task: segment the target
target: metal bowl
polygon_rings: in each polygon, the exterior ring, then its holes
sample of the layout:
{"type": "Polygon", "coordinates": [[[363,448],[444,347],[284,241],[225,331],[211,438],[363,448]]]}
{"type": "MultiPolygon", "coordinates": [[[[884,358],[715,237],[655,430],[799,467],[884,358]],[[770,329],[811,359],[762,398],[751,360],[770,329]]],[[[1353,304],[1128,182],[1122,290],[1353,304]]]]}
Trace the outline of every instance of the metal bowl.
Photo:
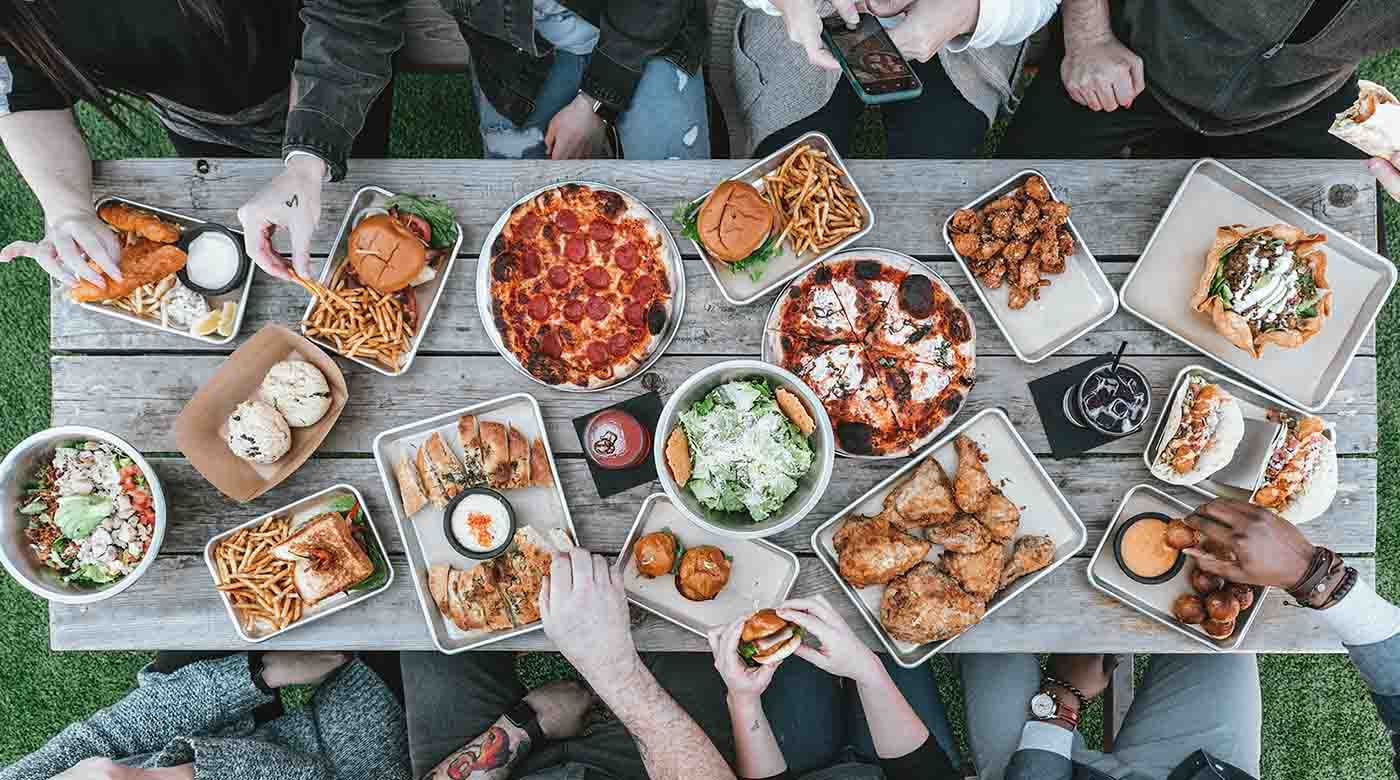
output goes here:
{"type": "Polygon", "coordinates": [[[722,362],[708,367],[694,374],[671,394],[661,413],[654,438],[653,449],[657,473],[664,490],[677,508],[698,525],[719,534],[742,539],[755,539],[773,535],[793,526],[811,512],[827,488],[833,469],[835,450],[834,432],[828,416],[816,394],[796,376],[782,368],[759,360],[743,359],[722,362]],[[666,440],[679,421],[680,414],[716,387],[727,382],[756,376],[766,379],[775,388],[786,388],[799,396],[816,423],[816,429],[810,438],[815,458],[812,468],[800,479],[798,488],[786,501],[779,511],[762,522],[753,522],[746,512],[730,513],[707,509],[687,490],[683,489],[673,478],[665,461],[666,440]]]}
{"type": "Polygon", "coordinates": [[[169,515],[163,490],[156,472],[134,447],[111,433],[83,426],[63,426],[40,431],[23,440],[0,461],[0,560],[10,575],[31,592],[50,601],[68,604],[87,604],[111,598],[129,587],[149,569],[159,553],[169,515]],[[44,566],[34,558],[24,532],[28,521],[19,512],[26,484],[32,481],[39,468],[50,460],[58,446],[77,440],[96,440],[115,446],[139,466],[146,478],[154,502],[156,524],[152,538],[143,558],[134,571],[121,579],[98,587],[80,586],[64,583],[58,573],[44,566]]]}

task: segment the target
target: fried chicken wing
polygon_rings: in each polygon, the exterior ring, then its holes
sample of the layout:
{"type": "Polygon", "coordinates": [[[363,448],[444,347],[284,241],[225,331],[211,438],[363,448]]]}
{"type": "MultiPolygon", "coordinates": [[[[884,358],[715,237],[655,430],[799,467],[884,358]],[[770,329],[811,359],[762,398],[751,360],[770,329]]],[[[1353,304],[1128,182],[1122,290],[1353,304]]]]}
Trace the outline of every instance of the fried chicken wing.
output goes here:
{"type": "Polygon", "coordinates": [[[1018,224],[1029,224],[1033,226],[1038,222],[1041,216],[1041,209],[1038,203],[1033,200],[1028,200],[1019,215],[1018,224]]]}
{"type": "Polygon", "coordinates": [[[1066,227],[1062,226],[1057,230],[1057,240],[1059,252],[1061,258],[1066,258],[1074,254],[1075,249],[1075,245],[1073,236],[1066,227]]]}
{"type": "Polygon", "coordinates": [[[989,221],[989,229],[993,236],[1003,239],[1011,238],[1011,230],[1014,220],[1014,213],[1010,210],[1004,210],[993,213],[989,221]]]}
{"type": "Polygon", "coordinates": [[[926,529],[925,536],[932,543],[942,545],[945,550],[963,553],[974,553],[980,551],[993,541],[989,531],[971,515],[959,514],[952,522],[931,526],[926,529]]]}
{"type": "Polygon", "coordinates": [[[893,526],[884,514],[868,518],[848,519],[832,540],[838,554],[838,569],[842,577],[853,586],[859,588],[888,583],[920,562],[930,551],[932,544],[912,536],[893,526]]]}
{"type": "Polygon", "coordinates": [[[1065,265],[1064,258],[1060,251],[1060,243],[1057,235],[1052,232],[1045,232],[1032,245],[1031,258],[1037,261],[1037,271],[1048,274],[1057,274],[1063,272],[1065,265]]]}
{"type": "Polygon", "coordinates": [[[994,489],[976,515],[977,519],[988,531],[994,539],[1002,543],[1010,541],[1015,535],[1019,527],[1020,509],[999,490],[994,489]]]}
{"type": "Polygon", "coordinates": [[[964,512],[974,514],[981,510],[995,489],[984,467],[985,456],[978,444],[964,433],[956,436],[955,443],[959,461],[954,480],[954,492],[957,505],[964,512]]]}
{"type": "Polygon", "coordinates": [[[923,562],[889,584],[882,597],[879,621],[895,639],[920,644],[951,638],[979,622],[986,613],[985,602],[963,591],[955,580],[929,562],[923,562]]]}
{"type": "Polygon", "coordinates": [[[1001,286],[1006,275],[1007,270],[1006,261],[1001,257],[997,257],[987,263],[980,269],[974,269],[974,273],[984,285],[991,289],[996,289],[1001,286]]]}
{"type": "Polygon", "coordinates": [[[942,555],[943,567],[959,584],[967,593],[984,601],[991,599],[998,589],[1005,562],[1005,548],[1003,544],[994,542],[974,553],[964,553],[945,551],[942,555]]]}
{"type": "Polygon", "coordinates": [[[1013,284],[1010,287],[1008,295],[1008,305],[1011,310],[1018,310],[1024,308],[1031,298],[1032,292],[1013,284]]]}
{"type": "Polygon", "coordinates": [[[1014,262],[1018,262],[1024,259],[1029,251],[1030,244],[1024,241],[1012,241],[1007,244],[1003,251],[1003,256],[1007,261],[1014,262]]]}
{"type": "Polygon", "coordinates": [[[982,219],[977,211],[970,209],[956,209],[950,221],[950,226],[953,231],[964,233],[979,233],[982,228],[982,219]]]}
{"type": "Polygon", "coordinates": [[[1016,540],[1012,554],[1002,571],[998,589],[1003,589],[1022,577],[1046,567],[1054,560],[1056,549],[1054,541],[1049,536],[1025,536],[1016,540]]]}
{"type": "Polygon", "coordinates": [[[181,230],[179,226],[165,221],[155,215],[119,202],[110,202],[103,205],[98,212],[98,216],[109,225],[124,233],[133,233],[156,243],[165,244],[175,243],[181,237],[181,230]]]}
{"type": "Polygon", "coordinates": [[[989,236],[984,236],[977,253],[977,257],[982,260],[990,260],[997,257],[1005,246],[1006,242],[1004,240],[989,236]]]}
{"type": "Polygon", "coordinates": [[[1040,286],[1041,279],[1040,272],[1040,260],[1035,257],[1026,256],[1016,264],[1017,274],[1014,285],[1033,292],[1040,286]]]}
{"type": "Polygon", "coordinates": [[[893,509],[891,520],[895,525],[906,529],[950,522],[956,517],[958,509],[953,496],[952,485],[945,471],[936,459],[929,456],[913,471],[911,476],[895,487],[887,497],[885,504],[887,509],[893,509]]]}
{"type": "Polygon", "coordinates": [[[1052,197],[1046,182],[1040,175],[1031,175],[1025,182],[1023,189],[1027,196],[1032,200],[1042,202],[1050,201],[1052,197]]]}
{"type": "Polygon", "coordinates": [[[976,233],[953,233],[953,251],[965,257],[975,257],[982,251],[982,240],[978,238],[976,233]]]}
{"type": "Polygon", "coordinates": [[[1069,204],[1062,201],[1050,201],[1043,204],[1041,208],[1041,219],[1039,224],[1042,231],[1053,230],[1066,222],[1071,209],[1069,204]]]}

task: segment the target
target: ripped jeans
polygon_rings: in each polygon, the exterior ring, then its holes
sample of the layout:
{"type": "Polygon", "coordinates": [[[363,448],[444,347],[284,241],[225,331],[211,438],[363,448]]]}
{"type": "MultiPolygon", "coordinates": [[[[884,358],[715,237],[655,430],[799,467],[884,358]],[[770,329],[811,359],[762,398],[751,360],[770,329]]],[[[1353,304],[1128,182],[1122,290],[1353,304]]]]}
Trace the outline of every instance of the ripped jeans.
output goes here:
{"type": "MultiPolygon", "coordinates": [[[[641,160],[682,159],[708,159],[710,155],[709,131],[703,73],[687,74],[665,59],[656,56],[647,62],[628,109],[619,115],[617,127],[625,158],[641,160]]],[[[508,159],[542,159],[548,157],[544,139],[550,120],[577,95],[588,58],[556,49],[549,75],[536,97],[535,108],[523,126],[518,126],[496,111],[473,78],[484,152],[487,158],[508,159]]]]}

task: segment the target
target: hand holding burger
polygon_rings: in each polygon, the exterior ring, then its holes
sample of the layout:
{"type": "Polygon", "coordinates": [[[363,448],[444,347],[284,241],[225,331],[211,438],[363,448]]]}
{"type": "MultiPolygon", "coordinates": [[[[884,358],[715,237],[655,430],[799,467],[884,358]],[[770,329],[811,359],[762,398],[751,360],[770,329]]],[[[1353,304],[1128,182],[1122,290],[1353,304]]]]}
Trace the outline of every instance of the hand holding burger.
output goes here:
{"type": "Polygon", "coordinates": [[[885,676],[885,670],[877,656],[855,633],[824,597],[816,596],[811,598],[788,600],[776,610],[778,616],[798,625],[804,632],[816,638],[819,648],[809,644],[802,644],[794,651],[796,655],[830,674],[848,678],[860,683],[871,683],[885,676]]]}
{"type": "Polygon", "coordinates": [[[740,652],[741,642],[750,619],[738,619],[725,626],[718,626],[710,630],[707,635],[714,658],[714,665],[726,685],[730,699],[736,702],[756,703],[759,697],[769,685],[777,668],[778,663],[752,664],[740,652]]]}

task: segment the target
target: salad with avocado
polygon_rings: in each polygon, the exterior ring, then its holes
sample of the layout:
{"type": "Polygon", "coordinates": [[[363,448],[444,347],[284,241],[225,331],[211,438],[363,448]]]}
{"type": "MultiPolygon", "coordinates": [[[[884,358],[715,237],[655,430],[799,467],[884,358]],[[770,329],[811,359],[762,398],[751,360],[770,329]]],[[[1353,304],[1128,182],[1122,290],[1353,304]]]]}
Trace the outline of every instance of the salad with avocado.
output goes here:
{"type": "Polygon", "coordinates": [[[1245,237],[1229,247],[1221,254],[1220,261],[1210,287],[1210,296],[1221,299],[1226,310],[1240,314],[1249,322],[1251,329],[1261,332],[1280,329],[1297,329],[1300,320],[1318,316],[1318,306],[1328,291],[1319,286],[1312,266],[1306,257],[1297,255],[1284,239],[1260,231],[1245,237]]]}
{"type": "Polygon", "coordinates": [[[44,465],[24,492],[18,511],[26,520],[25,536],[35,556],[44,565],[60,573],[64,582],[91,587],[112,583],[133,572],[148,551],[155,532],[156,515],[149,486],[139,466],[114,445],[96,441],[81,441],[58,447],[49,463],[44,465]]]}
{"type": "Polygon", "coordinates": [[[680,415],[680,423],[689,444],[693,466],[685,486],[705,508],[727,512],[747,512],[754,522],[761,522],[780,510],[785,500],[797,490],[799,481],[814,465],[814,453],[808,440],[778,406],[774,389],[763,379],[757,378],[721,384],[680,415]]]}

